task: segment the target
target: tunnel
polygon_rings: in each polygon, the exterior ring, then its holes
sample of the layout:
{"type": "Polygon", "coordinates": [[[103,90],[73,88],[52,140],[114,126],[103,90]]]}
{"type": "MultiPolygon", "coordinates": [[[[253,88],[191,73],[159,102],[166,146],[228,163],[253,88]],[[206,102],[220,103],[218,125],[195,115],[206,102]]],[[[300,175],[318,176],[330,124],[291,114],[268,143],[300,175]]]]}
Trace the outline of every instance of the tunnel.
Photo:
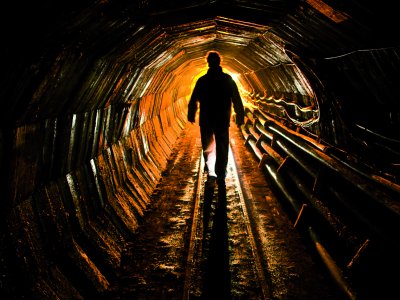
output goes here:
{"type": "MultiPolygon", "coordinates": [[[[220,52],[222,67],[237,83],[245,108],[245,124],[239,127],[230,125],[236,143],[231,145],[238,177],[244,187],[241,199],[266,181],[287,219],[281,226],[299,239],[333,292],[328,295],[315,293],[319,286],[303,285],[301,279],[307,276],[285,266],[286,282],[264,268],[267,264],[260,253],[260,264],[254,264],[265,292],[248,299],[394,299],[399,297],[400,201],[400,106],[398,87],[400,76],[400,37],[397,23],[398,11],[390,1],[276,0],[173,0],[99,0],[63,1],[6,1],[1,8],[2,36],[0,163],[3,176],[1,181],[0,282],[2,299],[199,299],[180,290],[177,298],[174,288],[147,297],[127,288],[127,278],[119,276],[123,272],[144,270],[151,256],[141,252],[139,262],[127,264],[126,253],[146,237],[140,230],[157,210],[168,219],[174,219],[162,208],[170,201],[162,195],[196,189],[196,180],[202,180],[200,149],[196,141],[198,126],[187,123],[187,105],[196,80],[207,71],[206,54],[211,50],[220,52]],[[192,179],[166,181],[179,164],[172,161],[184,162],[192,179]],[[245,165],[252,170],[248,180],[240,179],[245,165]],[[194,144],[184,156],[178,152],[189,146],[190,135],[194,144]]],[[[257,230],[252,249],[258,249],[260,240],[265,240],[272,225],[257,230]]],[[[278,212],[271,204],[272,196],[262,194],[271,209],[264,214],[278,212]]],[[[188,218],[182,226],[189,233],[191,222],[188,218]]],[[[179,277],[151,274],[170,281],[179,277]]],[[[247,229],[255,222],[247,221],[247,229]]]]}

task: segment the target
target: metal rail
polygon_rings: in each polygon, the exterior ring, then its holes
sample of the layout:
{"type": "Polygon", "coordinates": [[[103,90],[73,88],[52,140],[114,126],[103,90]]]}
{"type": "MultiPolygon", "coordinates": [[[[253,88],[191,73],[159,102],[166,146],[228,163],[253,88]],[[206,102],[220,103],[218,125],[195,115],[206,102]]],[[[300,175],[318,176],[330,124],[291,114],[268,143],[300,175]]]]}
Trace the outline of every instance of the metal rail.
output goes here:
{"type": "MultiPolygon", "coordinates": [[[[204,260],[205,251],[203,246],[210,242],[205,240],[211,238],[204,233],[204,225],[202,221],[204,217],[202,207],[204,208],[204,200],[205,186],[203,182],[205,178],[203,170],[203,157],[201,155],[198,173],[198,179],[196,187],[196,192],[194,198],[194,208],[191,229],[191,233],[185,274],[185,278],[183,294],[183,299],[188,300],[202,289],[198,286],[204,283],[198,282],[203,280],[202,275],[207,276],[207,274],[199,275],[198,262],[204,260]]],[[[250,217],[247,210],[245,197],[242,189],[245,188],[239,178],[233,154],[231,149],[229,149],[229,164],[228,169],[231,169],[227,185],[227,189],[226,193],[230,195],[227,200],[228,203],[237,203],[240,205],[234,205],[235,209],[241,210],[237,213],[241,216],[245,229],[245,236],[251,252],[252,265],[255,270],[255,275],[257,278],[259,299],[269,299],[269,287],[265,275],[265,271],[262,266],[261,259],[251,224],[250,217]]],[[[199,297],[204,295],[195,295],[199,297]]],[[[228,268],[232,268],[231,264],[228,268]]]]}
{"type": "Polygon", "coordinates": [[[246,227],[249,240],[251,247],[257,274],[258,279],[262,293],[262,299],[269,299],[269,290],[266,278],[265,279],[264,271],[262,265],[261,260],[253,232],[250,221],[250,218],[247,210],[245,198],[242,190],[246,188],[241,182],[238,175],[236,164],[234,157],[230,148],[229,152],[233,162],[232,167],[234,171],[233,173],[234,181],[236,182],[235,186],[236,186],[240,201],[241,208],[246,227]]]}
{"type": "Polygon", "coordinates": [[[191,233],[190,237],[188,255],[185,275],[183,295],[183,300],[190,299],[190,292],[192,280],[192,276],[194,265],[194,261],[196,242],[197,240],[202,238],[201,233],[202,235],[202,231],[197,232],[198,226],[199,228],[200,214],[201,214],[200,209],[201,183],[203,176],[203,155],[200,155],[200,160],[197,179],[196,190],[194,200],[194,207],[192,220],[191,233]]]}

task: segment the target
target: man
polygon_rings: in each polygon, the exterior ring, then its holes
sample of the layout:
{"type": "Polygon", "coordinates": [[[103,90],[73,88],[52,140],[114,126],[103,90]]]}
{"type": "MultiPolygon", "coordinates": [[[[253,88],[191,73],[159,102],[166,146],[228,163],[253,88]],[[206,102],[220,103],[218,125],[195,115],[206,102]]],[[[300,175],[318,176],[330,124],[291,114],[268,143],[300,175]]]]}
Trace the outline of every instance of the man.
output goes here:
{"type": "Polygon", "coordinates": [[[229,144],[229,131],[232,103],[236,114],[236,122],[239,127],[244,121],[244,107],[236,84],[230,75],[224,73],[220,65],[221,60],[218,52],[212,51],[208,53],[207,60],[209,68],[207,74],[198,79],[192,93],[188,106],[188,121],[194,124],[197,108],[199,103],[200,114],[199,121],[203,154],[208,172],[208,183],[213,185],[217,179],[219,185],[225,186],[225,179],[228,160],[229,144]]]}

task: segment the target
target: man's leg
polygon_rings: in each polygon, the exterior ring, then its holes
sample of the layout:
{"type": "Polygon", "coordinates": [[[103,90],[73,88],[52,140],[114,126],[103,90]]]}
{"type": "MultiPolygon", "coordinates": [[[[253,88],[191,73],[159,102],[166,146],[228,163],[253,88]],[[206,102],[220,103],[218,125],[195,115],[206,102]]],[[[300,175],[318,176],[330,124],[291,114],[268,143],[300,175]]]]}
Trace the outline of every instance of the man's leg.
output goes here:
{"type": "Polygon", "coordinates": [[[216,144],[213,130],[209,128],[203,127],[200,128],[201,132],[201,139],[204,159],[208,170],[208,176],[218,177],[215,171],[216,155],[216,144]]]}
{"type": "Polygon", "coordinates": [[[229,144],[229,127],[225,127],[227,128],[219,128],[215,130],[216,150],[216,164],[215,169],[218,179],[219,180],[224,181],[226,175],[226,171],[228,162],[229,144]]]}

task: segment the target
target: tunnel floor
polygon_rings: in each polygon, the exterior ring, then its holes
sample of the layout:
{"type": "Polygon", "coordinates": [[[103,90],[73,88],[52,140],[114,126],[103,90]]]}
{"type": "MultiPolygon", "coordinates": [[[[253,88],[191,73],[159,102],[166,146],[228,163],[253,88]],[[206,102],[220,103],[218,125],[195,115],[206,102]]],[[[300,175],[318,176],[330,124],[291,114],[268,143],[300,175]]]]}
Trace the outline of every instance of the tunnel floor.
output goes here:
{"type": "Polygon", "coordinates": [[[231,127],[231,152],[226,183],[226,191],[218,187],[205,187],[206,174],[202,172],[203,164],[201,157],[199,127],[188,124],[181,135],[161,181],[152,197],[152,202],[134,238],[125,248],[120,269],[112,290],[106,299],[342,299],[335,286],[315,254],[309,249],[278,199],[264,174],[258,169],[256,160],[247,149],[236,125],[231,127]]]}

